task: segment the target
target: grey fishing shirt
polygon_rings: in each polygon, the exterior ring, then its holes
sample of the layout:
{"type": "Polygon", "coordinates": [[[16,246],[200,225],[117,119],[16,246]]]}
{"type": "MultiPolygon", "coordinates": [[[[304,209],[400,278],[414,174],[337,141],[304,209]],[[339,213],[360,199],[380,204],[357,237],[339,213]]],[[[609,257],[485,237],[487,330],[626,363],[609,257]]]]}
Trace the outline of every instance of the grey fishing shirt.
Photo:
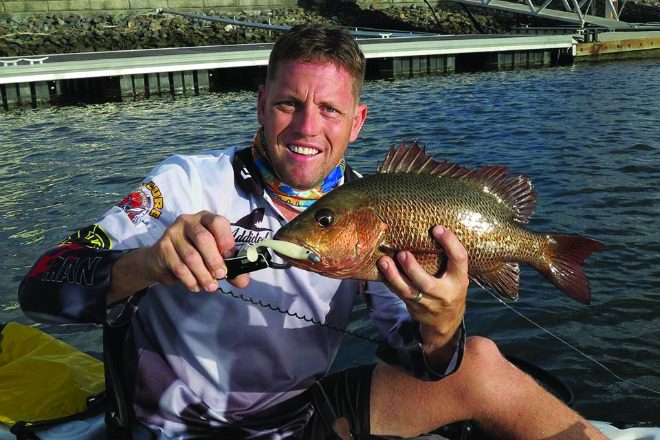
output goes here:
{"type": "MultiPolygon", "coordinates": [[[[107,311],[110,324],[119,316],[132,315],[129,343],[125,347],[125,376],[132,389],[133,408],[138,421],[167,438],[201,438],[218,428],[227,428],[245,438],[284,438],[300,429],[311,414],[311,407],[291,415],[284,414],[270,423],[254,423],[261,412],[302,393],[328,372],[340,346],[342,333],[333,329],[346,329],[357,294],[365,293],[370,316],[386,340],[378,350],[382,359],[423,379],[436,380],[456,370],[462,357],[465,337],[462,328],[459,346],[445,371],[435,373],[426,365],[419,338],[418,325],[411,320],[404,303],[381,283],[364,283],[354,280],[337,280],[295,268],[283,270],[266,269],[250,273],[251,281],[245,289],[237,289],[223,280],[217,293],[192,293],[179,283],[169,286],[158,284],[151,286],[135,308],[128,303],[120,303],[107,311]]],[[[92,228],[103,241],[102,249],[118,251],[153,245],[180,214],[208,211],[224,216],[229,220],[238,249],[272,237],[286,222],[263,189],[248,150],[230,148],[204,154],[170,157],[152,171],[142,185],[104,215],[92,228]]],[[[57,289],[76,289],[66,276],[47,276],[49,261],[39,260],[22,286],[22,304],[26,313],[40,318],[65,315],[64,321],[100,320],[97,310],[103,310],[105,297],[94,290],[104,292],[107,287],[99,277],[104,260],[95,266],[97,279],[81,292],[73,310],[62,303],[76,295],[63,296],[57,289]],[[29,279],[60,283],[53,286],[51,307],[32,300],[36,295],[29,279]]]]}

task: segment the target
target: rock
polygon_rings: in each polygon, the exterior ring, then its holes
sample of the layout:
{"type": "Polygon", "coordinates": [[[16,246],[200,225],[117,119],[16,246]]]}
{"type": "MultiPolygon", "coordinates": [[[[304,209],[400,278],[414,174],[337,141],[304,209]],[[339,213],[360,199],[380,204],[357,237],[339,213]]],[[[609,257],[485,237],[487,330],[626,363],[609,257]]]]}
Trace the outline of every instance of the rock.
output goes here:
{"type": "MultiPolygon", "coordinates": [[[[0,56],[21,56],[48,53],[65,53],[75,51],[116,50],[204,45],[239,44],[250,42],[272,42],[280,33],[164,14],[126,15],[113,16],[102,14],[90,17],[56,14],[35,15],[21,18],[0,17],[0,56]]],[[[278,8],[229,14],[216,10],[206,11],[208,15],[232,17],[236,19],[265,23],[291,25],[309,22],[315,23],[322,22],[345,26],[394,30],[455,34],[476,33],[475,26],[463,10],[448,3],[434,7],[437,20],[429,8],[421,5],[403,6],[392,6],[382,9],[377,9],[371,6],[363,9],[354,2],[344,1],[340,2],[319,2],[320,6],[313,8],[278,8]]],[[[501,33],[523,23],[536,25],[533,19],[500,12],[492,12],[475,9],[473,13],[480,24],[488,33],[501,33]]],[[[629,0],[622,15],[622,20],[633,22],[660,21],[660,0],[629,0]]]]}

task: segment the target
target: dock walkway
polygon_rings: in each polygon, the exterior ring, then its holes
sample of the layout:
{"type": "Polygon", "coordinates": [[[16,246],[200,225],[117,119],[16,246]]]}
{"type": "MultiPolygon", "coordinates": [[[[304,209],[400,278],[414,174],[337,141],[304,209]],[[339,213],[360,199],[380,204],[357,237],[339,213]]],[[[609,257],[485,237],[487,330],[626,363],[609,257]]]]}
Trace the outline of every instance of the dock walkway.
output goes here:
{"type": "MultiPolygon", "coordinates": [[[[233,45],[28,56],[0,59],[0,92],[4,110],[20,105],[35,105],[71,98],[91,97],[97,101],[135,98],[157,94],[199,93],[206,90],[236,86],[247,86],[246,80],[256,81],[263,78],[272,43],[233,45]]],[[[404,77],[429,74],[441,74],[479,70],[501,70],[554,65],[573,61],[575,57],[584,57],[608,51],[634,50],[660,47],[660,32],[614,32],[601,34],[604,41],[599,43],[578,43],[573,34],[433,35],[357,39],[368,61],[368,75],[372,77],[404,77]]]]}
{"type": "MultiPolygon", "coordinates": [[[[232,45],[70,54],[40,55],[29,57],[0,58],[0,89],[3,107],[7,109],[20,104],[35,104],[90,91],[100,97],[135,97],[157,93],[198,93],[227,81],[235,81],[237,76],[245,76],[245,69],[264,68],[267,63],[272,43],[232,45]]],[[[522,65],[526,67],[549,65],[562,54],[570,54],[574,43],[571,35],[460,35],[456,36],[434,35],[388,38],[358,39],[359,43],[367,59],[370,74],[391,77],[455,72],[463,64],[475,64],[474,58],[477,54],[483,66],[522,65]]]]}

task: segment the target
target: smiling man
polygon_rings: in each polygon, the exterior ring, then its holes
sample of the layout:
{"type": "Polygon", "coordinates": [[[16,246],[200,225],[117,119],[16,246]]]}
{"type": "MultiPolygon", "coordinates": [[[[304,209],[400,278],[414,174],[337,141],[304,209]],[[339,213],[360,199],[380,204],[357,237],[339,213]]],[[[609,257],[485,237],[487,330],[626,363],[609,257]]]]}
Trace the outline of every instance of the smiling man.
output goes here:
{"type": "Polygon", "coordinates": [[[305,189],[318,186],[342,162],[348,144],[356,140],[366,118],[367,106],[359,103],[359,96],[354,95],[354,87],[345,88],[353,82],[350,73],[334,64],[320,64],[316,62],[292,60],[282,62],[277,71],[287,73],[280,75],[274,73],[268,77],[268,86],[260,87],[258,103],[258,121],[264,128],[265,144],[270,164],[280,179],[294,188],[305,189]]]}
{"type": "Polygon", "coordinates": [[[276,231],[327,192],[356,177],[344,157],[349,144],[357,139],[367,115],[367,107],[359,101],[366,64],[358,45],[349,35],[327,26],[297,26],[279,39],[271,54],[266,84],[258,90],[258,130],[250,145],[187,156],[172,156],[154,169],[136,192],[141,196],[128,205],[123,199],[94,225],[84,229],[41,257],[23,280],[18,293],[23,310],[34,319],[61,322],[91,322],[115,325],[130,321],[121,369],[130,403],[131,434],[133,438],[311,439],[411,437],[454,421],[471,419],[487,432],[506,438],[598,438],[598,431],[504,359],[491,341],[483,338],[466,338],[463,321],[468,283],[466,251],[450,230],[437,226],[432,235],[445,250],[449,259],[445,273],[437,278],[425,272],[408,251],[378,261],[386,284],[332,279],[294,268],[258,271],[227,280],[225,260],[243,247],[273,236],[276,231]],[[382,362],[327,375],[342,338],[333,328],[347,328],[355,297],[364,293],[371,317],[386,340],[378,348],[382,362]],[[68,273],[84,263],[89,273],[84,283],[68,273]],[[88,240],[90,230],[103,240],[88,240]]]}

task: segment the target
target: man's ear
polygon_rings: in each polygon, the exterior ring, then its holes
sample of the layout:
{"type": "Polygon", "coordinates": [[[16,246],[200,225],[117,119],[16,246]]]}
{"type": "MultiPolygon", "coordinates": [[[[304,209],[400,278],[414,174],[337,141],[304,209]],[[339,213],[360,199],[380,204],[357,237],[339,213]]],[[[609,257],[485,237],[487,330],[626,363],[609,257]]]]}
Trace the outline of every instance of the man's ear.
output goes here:
{"type": "Polygon", "coordinates": [[[266,103],[266,99],[267,93],[265,85],[260,85],[258,89],[257,106],[257,115],[259,124],[262,126],[264,125],[265,117],[266,103]]]}
{"type": "Polygon", "coordinates": [[[357,107],[356,112],[353,118],[353,122],[349,139],[349,142],[352,142],[356,140],[363,126],[367,116],[368,110],[368,106],[365,104],[359,104],[357,107]]]}

